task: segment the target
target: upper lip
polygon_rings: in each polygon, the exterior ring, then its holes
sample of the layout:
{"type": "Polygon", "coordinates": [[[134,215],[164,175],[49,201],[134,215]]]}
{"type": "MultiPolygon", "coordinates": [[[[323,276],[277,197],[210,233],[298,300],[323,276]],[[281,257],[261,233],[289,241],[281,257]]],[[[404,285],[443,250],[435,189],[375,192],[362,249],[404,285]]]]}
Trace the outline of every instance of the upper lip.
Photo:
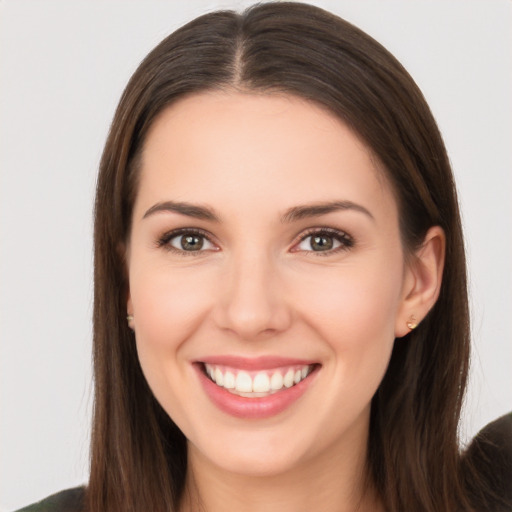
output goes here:
{"type": "Polygon", "coordinates": [[[224,366],[246,370],[268,370],[281,367],[289,366],[308,365],[317,364],[318,361],[307,359],[294,358],[277,356],[261,356],[252,358],[230,355],[215,355],[213,356],[207,356],[196,361],[196,363],[201,363],[224,366]]]}

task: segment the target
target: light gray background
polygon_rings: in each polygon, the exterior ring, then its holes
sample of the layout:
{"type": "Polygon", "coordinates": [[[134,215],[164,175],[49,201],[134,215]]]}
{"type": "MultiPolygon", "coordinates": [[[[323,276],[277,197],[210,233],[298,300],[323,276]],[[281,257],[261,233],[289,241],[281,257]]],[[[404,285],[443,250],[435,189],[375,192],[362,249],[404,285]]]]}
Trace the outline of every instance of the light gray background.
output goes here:
{"type": "MultiPolygon", "coordinates": [[[[1,403],[0,446],[0,510],[12,510],[56,491],[87,481],[89,422],[91,406],[91,373],[90,366],[92,281],[91,212],[96,171],[107,130],[122,89],[142,57],[167,34],[196,15],[218,8],[241,8],[250,2],[188,1],[48,1],[5,0],[0,3],[0,394],[1,403]]],[[[353,22],[388,47],[408,69],[423,90],[444,135],[459,186],[469,257],[474,344],[472,378],[461,433],[465,441],[486,423],[512,408],[511,366],[512,260],[512,97],[511,33],[512,3],[506,0],[346,1],[313,1],[353,22]]]]}

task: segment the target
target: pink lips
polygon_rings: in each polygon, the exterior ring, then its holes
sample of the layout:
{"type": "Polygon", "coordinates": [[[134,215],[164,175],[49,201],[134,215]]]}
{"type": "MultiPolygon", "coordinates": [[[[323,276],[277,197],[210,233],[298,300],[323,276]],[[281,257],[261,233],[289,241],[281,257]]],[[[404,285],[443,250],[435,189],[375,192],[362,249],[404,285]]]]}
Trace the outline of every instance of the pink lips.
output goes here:
{"type": "Polygon", "coordinates": [[[237,418],[254,419],[264,419],[278,414],[288,408],[304,394],[314,379],[319,369],[317,364],[308,377],[291,387],[263,397],[245,397],[234,394],[214,383],[204,372],[204,363],[215,365],[222,365],[248,371],[265,370],[289,366],[304,365],[314,365],[314,362],[304,360],[274,357],[263,357],[250,359],[233,356],[216,356],[204,358],[193,365],[196,370],[204,390],[214,404],[222,411],[237,418]]]}

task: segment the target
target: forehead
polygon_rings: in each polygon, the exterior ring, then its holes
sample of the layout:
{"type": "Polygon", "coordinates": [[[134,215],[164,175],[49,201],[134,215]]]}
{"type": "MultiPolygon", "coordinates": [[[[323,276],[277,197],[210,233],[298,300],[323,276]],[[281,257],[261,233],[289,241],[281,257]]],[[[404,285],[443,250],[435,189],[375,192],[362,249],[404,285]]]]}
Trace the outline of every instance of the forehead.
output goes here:
{"type": "Polygon", "coordinates": [[[155,201],[172,199],[214,202],[226,206],[244,198],[239,205],[247,209],[252,203],[279,208],[314,201],[327,201],[340,198],[377,203],[394,209],[394,202],[388,182],[367,147],[342,121],[322,107],[294,96],[214,92],[189,96],[164,110],[156,119],[147,136],[143,152],[138,203],[155,201]]]}

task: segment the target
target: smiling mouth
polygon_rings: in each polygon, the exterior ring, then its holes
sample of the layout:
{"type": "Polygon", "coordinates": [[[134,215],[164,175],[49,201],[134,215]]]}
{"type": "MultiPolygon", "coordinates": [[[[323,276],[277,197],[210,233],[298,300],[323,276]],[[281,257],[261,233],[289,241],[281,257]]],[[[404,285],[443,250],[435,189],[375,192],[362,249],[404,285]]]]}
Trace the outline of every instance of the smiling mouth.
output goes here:
{"type": "Polygon", "coordinates": [[[268,396],[293,387],[307,378],[313,371],[317,365],[315,364],[287,366],[273,369],[256,371],[248,371],[227,366],[215,364],[202,363],[202,369],[204,374],[214,383],[218,386],[235,395],[247,398],[259,398],[268,396]]]}

